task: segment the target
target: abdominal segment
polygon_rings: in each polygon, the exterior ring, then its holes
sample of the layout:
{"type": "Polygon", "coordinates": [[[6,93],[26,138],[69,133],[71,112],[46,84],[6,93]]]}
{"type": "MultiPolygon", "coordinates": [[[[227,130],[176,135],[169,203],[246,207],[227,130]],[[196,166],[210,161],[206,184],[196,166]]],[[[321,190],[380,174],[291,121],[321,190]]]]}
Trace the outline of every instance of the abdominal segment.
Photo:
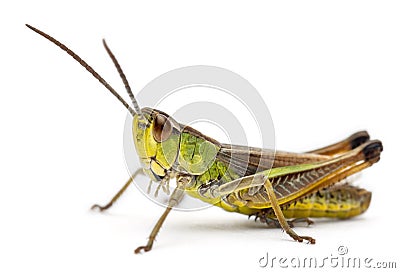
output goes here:
{"type": "Polygon", "coordinates": [[[356,216],[367,210],[369,206],[371,198],[371,192],[361,188],[346,184],[324,189],[302,198],[281,208],[285,218],[323,217],[336,218],[348,218],[356,216]]]}

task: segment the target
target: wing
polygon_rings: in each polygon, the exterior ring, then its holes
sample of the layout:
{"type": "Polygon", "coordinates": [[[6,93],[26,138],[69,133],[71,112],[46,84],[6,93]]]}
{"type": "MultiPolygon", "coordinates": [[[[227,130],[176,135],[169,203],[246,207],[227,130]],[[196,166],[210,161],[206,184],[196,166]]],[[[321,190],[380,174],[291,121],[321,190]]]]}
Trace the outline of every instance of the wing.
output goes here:
{"type": "Polygon", "coordinates": [[[320,162],[332,158],[332,156],[321,155],[312,153],[295,153],[271,150],[245,146],[225,144],[221,144],[221,148],[217,155],[217,160],[229,165],[232,170],[242,176],[252,175],[260,171],[268,170],[272,168],[288,166],[314,162],[320,162]]]}
{"type": "Polygon", "coordinates": [[[217,158],[226,164],[230,164],[233,170],[244,176],[254,174],[258,172],[273,168],[316,162],[320,162],[343,154],[344,153],[356,148],[366,142],[370,139],[369,134],[365,131],[359,131],[336,143],[311,151],[303,153],[284,152],[238,145],[221,144],[221,149],[217,156],[217,158]]]}

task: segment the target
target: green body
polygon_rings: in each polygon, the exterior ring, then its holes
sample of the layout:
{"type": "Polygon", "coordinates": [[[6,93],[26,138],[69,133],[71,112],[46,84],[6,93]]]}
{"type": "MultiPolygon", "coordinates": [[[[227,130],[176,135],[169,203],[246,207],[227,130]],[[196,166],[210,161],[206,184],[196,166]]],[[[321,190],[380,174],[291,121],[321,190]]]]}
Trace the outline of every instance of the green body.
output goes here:
{"type": "MultiPolygon", "coordinates": [[[[160,181],[166,177],[171,178],[176,174],[184,174],[192,176],[192,182],[184,189],[188,195],[229,211],[249,215],[256,215],[261,212],[273,215],[268,198],[262,197],[262,193],[247,197],[250,202],[244,201],[243,196],[248,195],[249,188],[239,189],[231,193],[213,196],[209,191],[202,192],[201,188],[207,188],[208,184],[225,185],[244,176],[238,172],[225,161],[218,158],[221,148],[221,144],[214,140],[189,127],[181,125],[169,117],[168,118],[174,129],[169,137],[161,142],[156,141],[154,135],[154,119],[158,114],[166,115],[160,111],[148,108],[143,108],[145,120],[136,115],[134,119],[133,129],[135,145],[145,173],[154,181],[160,181]],[[263,198],[261,202],[256,203],[252,201],[258,197],[263,198]]],[[[371,196],[370,192],[360,189],[358,190],[349,186],[345,186],[329,189],[320,189],[310,193],[308,189],[314,185],[310,182],[309,185],[301,185],[302,189],[281,198],[280,202],[285,217],[292,218],[315,217],[329,217],[346,218],[355,216],[363,212],[368,208],[371,196]]],[[[293,164],[292,160],[287,160],[287,163],[276,163],[277,167],[263,171],[272,179],[301,173],[306,177],[306,170],[313,171],[317,170],[318,164],[325,166],[317,161],[328,158],[325,156],[310,156],[309,161],[314,161],[309,163],[305,160],[299,161],[303,164],[293,164]]],[[[337,163],[330,163],[328,171],[339,169],[343,166],[337,163]]]]}

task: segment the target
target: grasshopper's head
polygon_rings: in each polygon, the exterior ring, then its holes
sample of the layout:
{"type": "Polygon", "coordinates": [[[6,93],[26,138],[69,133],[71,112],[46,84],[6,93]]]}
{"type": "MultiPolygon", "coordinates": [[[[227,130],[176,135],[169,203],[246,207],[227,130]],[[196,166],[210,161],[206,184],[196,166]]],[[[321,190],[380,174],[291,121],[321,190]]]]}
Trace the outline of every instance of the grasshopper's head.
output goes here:
{"type": "Polygon", "coordinates": [[[167,114],[161,111],[150,108],[141,108],[141,114],[134,115],[133,122],[133,136],[136,149],[143,168],[146,174],[154,181],[160,181],[170,172],[175,162],[179,152],[180,126],[178,122],[177,122],[167,114]]]}

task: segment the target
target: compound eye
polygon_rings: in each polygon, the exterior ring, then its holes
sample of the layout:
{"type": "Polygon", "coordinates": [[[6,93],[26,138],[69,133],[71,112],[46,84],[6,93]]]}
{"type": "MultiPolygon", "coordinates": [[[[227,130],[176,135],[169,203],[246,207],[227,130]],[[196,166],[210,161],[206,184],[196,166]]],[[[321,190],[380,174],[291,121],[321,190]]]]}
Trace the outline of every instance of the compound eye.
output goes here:
{"type": "Polygon", "coordinates": [[[155,117],[154,121],[153,132],[154,139],[158,142],[162,142],[168,139],[173,131],[173,127],[170,120],[165,116],[161,114],[159,114],[155,117]]]}

